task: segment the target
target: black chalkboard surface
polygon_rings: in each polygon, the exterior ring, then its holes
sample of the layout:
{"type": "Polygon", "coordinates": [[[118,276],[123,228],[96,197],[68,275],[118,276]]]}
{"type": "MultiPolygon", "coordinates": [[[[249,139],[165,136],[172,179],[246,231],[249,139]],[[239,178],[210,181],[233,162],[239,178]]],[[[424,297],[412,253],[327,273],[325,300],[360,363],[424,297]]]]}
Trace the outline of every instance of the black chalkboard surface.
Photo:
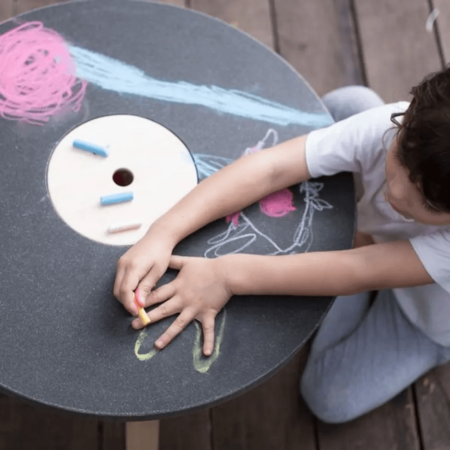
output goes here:
{"type": "MultiPolygon", "coordinates": [[[[43,118],[43,109],[3,103],[0,124],[0,318],[0,387],[32,401],[83,414],[131,420],[161,418],[213,405],[235,396],[263,381],[286,363],[314,332],[330,305],[331,298],[255,297],[233,298],[216,320],[217,352],[208,360],[201,355],[201,337],[198,325],[192,323],[166,350],[155,353],[152,344],[173,319],[152,325],[142,334],[130,329],[131,318],[111,295],[116,263],[127,247],[101,244],[81,236],[63,222],[51,204],[46,178],[48,161],[59,141],[76,126],[92,119],[113,114],[133,114],[163,124],[183,141],[195,159],[200,180],[241,156],[246,149],[266,147],[332,123],[331,118],[307,83],[281,58],[245,34],[224,23],[201,14],[168,5],[116,1],[110,2],[75,2],[37,10],[0,25],[0,59],[2,73],[12,73],[12,65],[4,64],[7,52],[1,38],[21,26],[44,27],[62,37],[77,67],[74,89],[81,94],[72,103],[43,118]]],[[[237,251],[259,254],[280,254],[348,248],[352,243],[355,221],[354,193],[351,175],[343,174],[325,179],[314,180],[291,188],[295,210],[280,218],[263,214],[259,203],[246,209],[235,224],[219,220],[182,242],[176,249],[176,254],[212,257],[237,251]]],[[[176,275],[168,272],[160,282],[165,283],[176,275]]]]}

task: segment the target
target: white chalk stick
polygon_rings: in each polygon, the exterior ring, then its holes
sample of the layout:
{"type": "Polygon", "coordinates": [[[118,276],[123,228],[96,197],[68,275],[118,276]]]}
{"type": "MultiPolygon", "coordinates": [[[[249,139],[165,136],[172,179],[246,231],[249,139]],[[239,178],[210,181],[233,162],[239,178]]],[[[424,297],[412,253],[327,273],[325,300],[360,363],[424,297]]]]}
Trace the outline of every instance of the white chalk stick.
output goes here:
{"type": "Polygon", "coordinates": [[[124,224],[118,224],[112,225],[108,227],[108,234],[112,234],[129,231],[138,229],[143,225],[140,223],[128,223],[124,224]]]}

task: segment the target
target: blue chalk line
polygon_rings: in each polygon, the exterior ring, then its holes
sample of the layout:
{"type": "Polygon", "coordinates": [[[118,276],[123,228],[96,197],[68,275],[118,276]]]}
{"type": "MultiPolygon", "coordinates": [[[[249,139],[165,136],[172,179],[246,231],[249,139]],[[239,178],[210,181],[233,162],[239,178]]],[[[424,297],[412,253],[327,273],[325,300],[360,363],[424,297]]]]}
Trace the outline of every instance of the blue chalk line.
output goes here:
{"type": "Polygon", "coordinates": [[[70,52],[76,61],[77,69],[77,76],[104,89],[120,93],[136,95],[149,98],[176,103],[198,105],[206,107],[221,113],[225,113],[250,119],[263,121],[284,126],[292,124],[314,127],[323,127],[333,124],[331,116],[326,112],[306,112],[242,91],[214,86],[198,85],[181,81],[171,82],[156,79],[149,76],[141,69],[104,55],[75,46],[69,46],[70,52]]]}

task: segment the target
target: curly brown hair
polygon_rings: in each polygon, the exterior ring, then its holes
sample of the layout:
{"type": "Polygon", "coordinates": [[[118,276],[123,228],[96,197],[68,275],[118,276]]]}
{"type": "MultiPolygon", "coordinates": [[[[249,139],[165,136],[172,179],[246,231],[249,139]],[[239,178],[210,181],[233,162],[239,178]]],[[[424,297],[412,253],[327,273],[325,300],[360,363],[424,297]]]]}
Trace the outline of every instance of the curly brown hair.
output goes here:
{"type": "Polygon", "coordinates": [[[403,122],[398,133],[398,160],[409,172],[409,179],[420,188],[424,196],[431,205],[439,211],[450,212],[450,65],[441,71],[430,74],[419,84],[411,89],[413,99],[404,116],[403,122]]]}

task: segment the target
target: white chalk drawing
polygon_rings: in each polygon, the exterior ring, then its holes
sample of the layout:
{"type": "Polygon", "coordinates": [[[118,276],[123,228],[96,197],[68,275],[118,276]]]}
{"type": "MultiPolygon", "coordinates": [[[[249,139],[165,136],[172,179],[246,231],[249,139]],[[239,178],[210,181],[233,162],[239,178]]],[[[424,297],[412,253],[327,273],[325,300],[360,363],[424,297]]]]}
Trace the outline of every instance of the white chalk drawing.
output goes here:
{"type": "Polygon", "coordinates": [[[302,219],[293,236],[292,244],[286,248],[282,248],[272,239],[257,228],[244,213],[240,213],[241,222],[237,225],[231,222],[226,231],[207,241],[210,246],[203,255],[208,258],[212,258],[222,256],[226,254],[233,254],[242,252],[254,242],[258,238],[263,239],[269,243],[274,250],[267,255],[283,255],[309,251],[313,240],[313,235],[312,224],[315,211],[320,211],[334,208],[329,203],[324,200],[319,198],[319,193],[323,187],[323,183],[313,182],[308,181],[301,184],[299,189],[304,195],[303,199],[306,204],[302,219]],[[227,250],[223,252],[220,250],[226,246],[227,250]],[[235,247],[231,250],[233,243],[235,247]]]}
{"type": "MultiPolygon", "coordinates": [[[[197,169],[200,181],[207,178],[226,166],[234,162],[233,159],[224,157],[207,154],[197,153],[192,154],[197,169]]],[[[272,138],[272,142],[270,143],[270,147],[275,146],[278,142],[278,134],[274,129],[269,129],[264,138],[255,145],[256,146],[246,148],[242,155],[247,155],[263,149],[267,146],[269,139],[272,138]]]]}
{"type": "MultiPolygon", "coordinates": [[[[306,181],[299,185],[299,192],[303,195],[303,199],[306,205],[301,221],[293,236],[292,244],[284,249],[268,236],[260,231],[243,212],[239,212],[239,220],[232,220],[226,231],[208,240],[208,247],[203,256],[209,258],[219,257],[228,254],[233,254],[242,252],[258,239],[263,239],[272,247],[272,251],[267,255],[277,255],[290,254],[309,251],[313,240],[312,223],[315,211],[321,211],[334,208],[328,202],[320,198],[319,194],[323,187],[323,183],[306,181]]],[[[194,158],[201,179],[205,178],[232,162],[225,158],[202,154],[194,154],[194,158]]],[[[278,134],[274,129],[269,129],[263,139],[253,147],[248,148],[243,152],[243,156],[259,151],[267,147],[272,147],[278,144],[278,134]]]]}
{"type": "Polygon", "coordinates": [[[228,158],[217,156],[197,153],[193,153],[192,155],[195,163],[200,181],[207,178],[216,172],[233,162],[233,160],[228,158]]]}

